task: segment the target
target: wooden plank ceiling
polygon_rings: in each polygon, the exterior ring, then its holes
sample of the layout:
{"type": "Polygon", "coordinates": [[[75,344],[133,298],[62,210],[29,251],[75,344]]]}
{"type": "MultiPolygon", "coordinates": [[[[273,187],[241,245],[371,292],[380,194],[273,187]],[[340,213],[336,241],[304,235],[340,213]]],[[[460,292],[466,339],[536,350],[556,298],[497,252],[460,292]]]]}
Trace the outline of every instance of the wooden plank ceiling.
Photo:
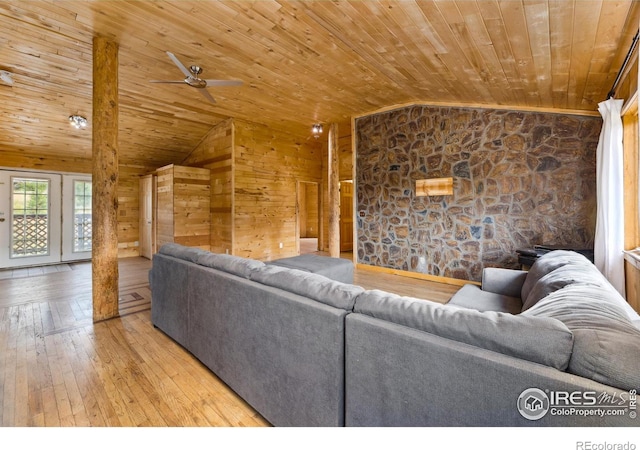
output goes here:
{"type": "Polygon", "coordinates": [[[238,117],[295,133],[302,142],[310,137],[310,124],[335,122],[348,129],[351,116],[398,104],[414,102],[479,105],[585,111],[595,112],[598,103],[606,98],[638,26],[638,2],[605,0],[285,1],[10,1],[0,0],[0,69],[13,73],[14,84],[11,88],[0,81],[0,151],[30,155],[91,158],[91,130],[78,131],[70,127],[66,117],[79,112],[91,121],[92,37],[97,34],[112,37],[120,43],[120,147],[122,164],[158,166],[182,161],[211,127],[226,117],[238,117]],[[202,78],[243,79],[244,86],[208,88],[218,103],[210,103],[190,86],[149,83],[151,79],[178,80],[184,78],[165,52],[173,52],[185,65],[198,64],[204,68],[202,78]]]}

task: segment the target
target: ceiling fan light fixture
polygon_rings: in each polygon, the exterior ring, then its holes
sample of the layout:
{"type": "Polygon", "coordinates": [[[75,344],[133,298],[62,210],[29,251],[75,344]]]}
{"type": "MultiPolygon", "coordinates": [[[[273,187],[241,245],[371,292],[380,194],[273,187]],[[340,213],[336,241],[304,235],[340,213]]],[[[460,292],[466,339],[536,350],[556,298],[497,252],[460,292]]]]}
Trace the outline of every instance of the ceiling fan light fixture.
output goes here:
{"type": "Polygon", "coordinates": [[[72,126],[77,129],[85,129],[87,126],[88,122],[86,118],[82,116],[78,115],[70,115],[69,117],[69,121],[72,126]]]}
{"type": "Polygon", "coordinates": [[[322,124],[317,123],[312,126],[312,133],[314,137],[314,138],[318,139],[320,135],[321,135],[323,131],[323,127],[322,124]]]}

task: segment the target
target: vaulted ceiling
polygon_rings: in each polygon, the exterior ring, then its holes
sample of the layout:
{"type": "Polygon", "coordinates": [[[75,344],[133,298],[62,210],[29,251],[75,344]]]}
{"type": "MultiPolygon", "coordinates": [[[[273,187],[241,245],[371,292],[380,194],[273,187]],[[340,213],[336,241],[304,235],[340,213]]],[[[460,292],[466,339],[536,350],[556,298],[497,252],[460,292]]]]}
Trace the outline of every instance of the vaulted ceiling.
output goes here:
{"type": "Polygon", "coordinates": [[[527,0],[275,1],[271,0],[249,1],[74,1],[0,0],[0,69],[13,73],[13,87],[0,82],[0,166],[3,151],[43,156],[91,158],[91,127],[81,132],[70,127],[66,117],[78,113],[92,119],[92,38],[99,34],[119,42],[120,158],[122,163],[158,166],[182,160],[213,125],[228,117],[237,117],[287,131],[302,141],[309,138],[311,124],[335,122],[348,129],[352,116],[394,105],[415,102],[553,109],[594,112],[610,89],[638,27],[639,4],[631,0],[527,0]],[[187,66],[195,64],[203,67],[203,79],[243,79],[243,86],[207,88],[218,103],[212,104],[193,87],[177,84],[154,84],[150,80],[179,80],[184,77],[165,52],[172,52],[187,66]]]}

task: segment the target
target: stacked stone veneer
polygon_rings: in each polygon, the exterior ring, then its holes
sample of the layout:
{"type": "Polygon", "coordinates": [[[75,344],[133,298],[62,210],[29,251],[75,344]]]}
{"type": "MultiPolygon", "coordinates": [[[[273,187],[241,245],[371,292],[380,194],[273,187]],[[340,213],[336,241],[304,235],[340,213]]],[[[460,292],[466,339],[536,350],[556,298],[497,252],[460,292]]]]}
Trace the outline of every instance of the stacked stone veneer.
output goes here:
{"type": "Polygon", "coordinates": [[[595,230],[596,151],[601,125],[601,118],[545,113],[447,107],[413,106],[356,119],[357,257],[360,263],[468,280],[480,280],[482,269],[489,266],[518,268],[516,249],[541,244],[567,245],[591,249],[595,230]],[[415,180],[450,176],[454,178],[453,196],[416,197],[415,180]]]}

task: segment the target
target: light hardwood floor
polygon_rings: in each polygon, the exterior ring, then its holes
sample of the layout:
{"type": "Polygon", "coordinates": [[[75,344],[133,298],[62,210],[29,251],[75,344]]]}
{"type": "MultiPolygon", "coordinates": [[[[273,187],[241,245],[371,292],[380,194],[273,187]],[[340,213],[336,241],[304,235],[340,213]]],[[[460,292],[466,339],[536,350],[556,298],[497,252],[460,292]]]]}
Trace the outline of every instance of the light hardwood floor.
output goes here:
{"type": "MultiPolygon", "coordinates": [[[[34,271],[30,276],[0,278],[0,424],[5,427],[30,426],[245,426],[253,427],[268,426],[268,422],[192,356],[150,323],[150,294],[147,277],[151,262],[143,258],[128,258],[120,260],[120,317],[93,324],[92,319],[91,290],[91,268],[89,263],[70,264],[70,269],[60,272],[49,269],[40,274],[34,271]]],[[[369,289],[378,289],[445,302],[458,288],[454,286],[359,270],[355,275],[355,283],[369,289]]]]}

